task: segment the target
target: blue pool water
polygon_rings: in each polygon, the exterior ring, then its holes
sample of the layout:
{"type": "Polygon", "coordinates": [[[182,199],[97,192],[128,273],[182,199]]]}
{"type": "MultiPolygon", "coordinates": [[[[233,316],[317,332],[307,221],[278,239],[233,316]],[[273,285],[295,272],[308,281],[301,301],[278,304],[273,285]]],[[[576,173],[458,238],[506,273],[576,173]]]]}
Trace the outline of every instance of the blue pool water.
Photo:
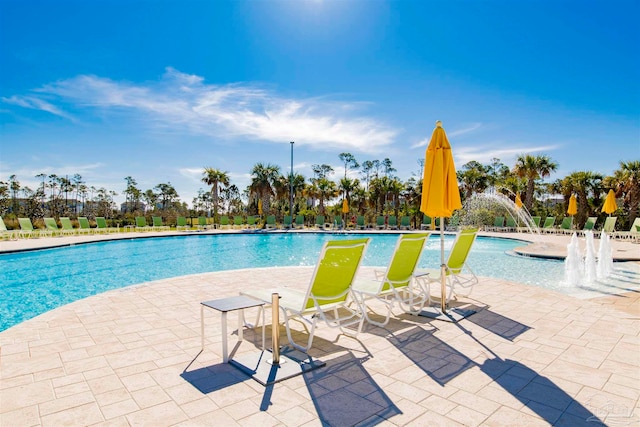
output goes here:
{"type": "MultiPolygon", "coordinates": [[[[134,284],[189,274],[258,267],[297,266],[314,266],[322,244],[329,239],[364,237],[356,234],[340,235],[321,233],[283,233],[257,234],[195,235],[110,241],[28,252],[0,254],[0,331],[52,309],[88,296],[134,284]]],[[[507,252],[526,243],[520,241],[478,237],[468,260],[476,275],[494,277],[563,291],[561,282],[564,272],[563,262],[510,256],[507,252]]],[[[363,262],[364,266],[387,266],[395,245],[398,235],[368,234],[373,239],[363,262]]],[[[438,267],[440,263],[440,236],[434,235],[429,238],[420,266],[426,268],[438,267]]],[[[445,236],[445,247],[447,251],[453,241],[453,236],[445,236]]]]}

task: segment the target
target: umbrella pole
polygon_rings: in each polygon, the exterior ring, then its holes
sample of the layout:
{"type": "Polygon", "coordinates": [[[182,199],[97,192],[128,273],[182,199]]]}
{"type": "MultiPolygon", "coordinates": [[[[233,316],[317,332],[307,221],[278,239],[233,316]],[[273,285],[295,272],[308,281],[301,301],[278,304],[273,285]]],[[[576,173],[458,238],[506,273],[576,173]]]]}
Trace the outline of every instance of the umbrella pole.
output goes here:
{"type": "Polygon", "coordinates": [[[444,257],[444,218],[440,216],[440,232],[441,254],[441,269],[440,273],[441,277],[441,309],[444,315],[446,312],[446,267],[444,257]]]}

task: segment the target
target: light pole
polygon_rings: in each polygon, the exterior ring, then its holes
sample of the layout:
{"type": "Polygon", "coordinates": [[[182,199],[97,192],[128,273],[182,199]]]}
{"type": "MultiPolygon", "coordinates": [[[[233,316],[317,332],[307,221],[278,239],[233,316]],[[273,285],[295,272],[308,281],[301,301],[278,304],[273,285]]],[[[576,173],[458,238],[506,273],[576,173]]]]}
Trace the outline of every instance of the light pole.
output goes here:
{"type": "Polygon", "coordinates": [[[291,147],[291,162],[290,183],[290,215],[293,221],[293,151],[294,141],[290,141],[291,147]]]}

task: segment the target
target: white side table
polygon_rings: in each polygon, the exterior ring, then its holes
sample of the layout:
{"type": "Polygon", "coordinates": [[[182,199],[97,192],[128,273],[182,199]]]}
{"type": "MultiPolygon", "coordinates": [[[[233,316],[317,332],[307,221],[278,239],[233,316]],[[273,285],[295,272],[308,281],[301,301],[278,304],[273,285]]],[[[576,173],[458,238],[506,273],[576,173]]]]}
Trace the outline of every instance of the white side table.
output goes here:
{"type": "Polygon", "coordinates": [[[223,363],[228,363],[227,324],[227,313],[233,311],[240,310],[238,318],[238,342],[243,341],[243,331],[244,309],[256,307],[259,307],[262,313],[262,348],[265,349],[265,335],[264,324],[265,320],[264,309],[265,302],[254,299],[246,296],[241,295],[239,296],[231,297],[201,302],[201,320],[202,350],[204,350],[204,308],[207,307],[221,312],[222,316],[221,322],[222,328],[222,341],[223,363]]]}

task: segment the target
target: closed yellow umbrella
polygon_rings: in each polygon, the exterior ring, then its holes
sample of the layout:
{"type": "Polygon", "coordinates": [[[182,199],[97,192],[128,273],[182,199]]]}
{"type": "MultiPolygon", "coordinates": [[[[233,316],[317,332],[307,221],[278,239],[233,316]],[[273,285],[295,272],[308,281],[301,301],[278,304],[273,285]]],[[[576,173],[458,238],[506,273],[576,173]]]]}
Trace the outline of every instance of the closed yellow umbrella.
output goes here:
{"type": "Polygon", "coordinates": [[[258,201],[258,214],[261,215],[263,214],[262,201],[260,198],[258,201]]]}
{"type": "Polygon", "coordinates": [[[346,213],[345,214],[349,213],[349,206],[347,198],[343,199],[342,208],[342,213],[346,213]]]}
{"type": "Polygon", "coordinates": [[[613,190],[609,190],[602,209],[602,212],[609,214],[609,215],[617,210],[617,206],[615,196],[615,194],[613,190]]]}
{"type": "Polygon", "coordinates": [[[519,191],[517,194],[516,192],[515,203],[515,204],[518,209],[522,207],[523,205],[519,191]]]}
{"type": "Polygon", "coordinates": [[[577,214],[577,202],[576,197],[575,195],[571,195],[568,206],[567,213],[568,215],[572,216],[577,214]]]}
{"type": "Polygon", "coordinates": [[[421,206],[420,211],[429,216],[435,221],[435,217],[440,217],[441,257],[441,311],[446,314],[446,268],[444,256],[444,217],[451,217],[454,210],[462,208],[454,161],[450,145],[441,121],[437,121],[430,142],[426,151],[426,157],[423,180],[421,206]]]}

